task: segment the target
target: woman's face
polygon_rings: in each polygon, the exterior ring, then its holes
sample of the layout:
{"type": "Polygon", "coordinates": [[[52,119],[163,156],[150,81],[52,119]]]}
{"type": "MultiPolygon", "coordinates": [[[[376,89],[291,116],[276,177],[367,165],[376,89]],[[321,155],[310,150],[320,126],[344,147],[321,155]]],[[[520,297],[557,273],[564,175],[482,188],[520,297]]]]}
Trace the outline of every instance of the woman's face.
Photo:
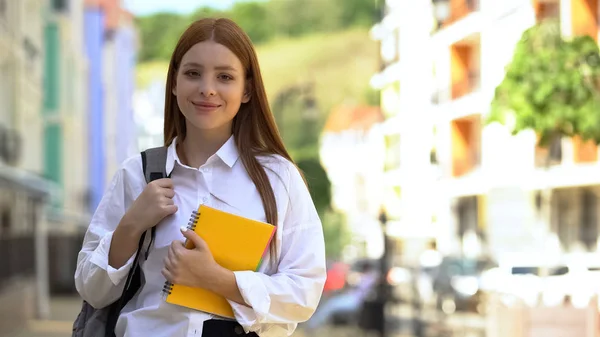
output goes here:
{"type": "Polygon", "coordinates": [[[188,132],[195,130],[199,131],[224,132],[230,133],[232,123],[242,103],[248,102],[250,95],[246,92],[245,73],[241,62],[235,54],[226,47],[213,41],[204,41],[196,44],[185,53],[177,71],[175,85],[172,92],[176,97],[179,108],[185,117],[188,132]]]}

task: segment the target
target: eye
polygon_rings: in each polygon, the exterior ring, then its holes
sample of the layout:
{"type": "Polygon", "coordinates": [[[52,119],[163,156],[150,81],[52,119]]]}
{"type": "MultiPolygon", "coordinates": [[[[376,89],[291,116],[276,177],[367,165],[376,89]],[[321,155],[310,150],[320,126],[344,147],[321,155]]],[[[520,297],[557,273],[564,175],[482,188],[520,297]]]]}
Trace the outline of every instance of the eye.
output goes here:
{"type": "Polygon", "coordinates": [[[222,74],[218,75],[218,77],[220,80],[226,81],[230,81],[234,79],[233,78],[231,75],[226,74],[222,74]]]}
{"type": "Polygon", "coordinates": [[[190,71],[186,71],[185,74],[186,75],[190,77],[199,77],[200,75],[201,74],[197,71],[193,70],[188,70],[190,71]]]}

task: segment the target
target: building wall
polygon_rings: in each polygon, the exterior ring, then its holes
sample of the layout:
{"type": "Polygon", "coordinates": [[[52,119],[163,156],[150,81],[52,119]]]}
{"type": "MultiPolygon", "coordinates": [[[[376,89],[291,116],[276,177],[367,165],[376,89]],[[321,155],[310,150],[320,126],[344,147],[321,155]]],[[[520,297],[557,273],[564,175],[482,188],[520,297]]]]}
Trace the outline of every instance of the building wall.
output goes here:
{"type": "Polygon", "coordinates": [[[15,127],[20,130],[22,141],[22,147],[30,150],[22,152],[19,165],[23,169],[34,172],[39,173],[42,167],[41,152],[40,144],[43,124],[39,116],[42,106],[43,91],[42,91],[44,50],[43,46],[43,19],[44,1],[38,0],[25,0],[14,3],[19,9],[18,17],[19,23],[16,27],[19,27],[15,42],[17,42],[16,61],[14,73],[15,77],[15,110],[16,114],[15,127]]]}
{"type": "Polygon", "coordinates": [[[88,144],[87,154],[88,162],[88,183],[90,196],[89,205],[89,210],[95,210],[101,199],[104,190],[105,178],[105,147],[104,128],[104,98],[106,94],[103,85],[103,66],[102,59],[103,55],[102,51],[104,35],[104,12],[98,7],[86,7],[85,14],[85,35],[87,56],[89,61],[88,84],[88,114],[87,118],[88,122],[87,126],[88,144]]]}
{"type": "MultiPolygon", "coordinates": [[[[403,7],[402,15],[397,16],[399,29],[399,64],[393,67],[398,70],[391,81],[398,81],[399,100],[393,102],[402,116],[400,122],[391,123],[392,117],[385,124],[393,124],[404,144],[400,149],[401,166],[386,181],[400,182],[403,201],[410,200],[413,207],[402,207],[404,217],[410,209],[427,209],[417,207],[420,196],[418,189],[435,191],[438,197],[428,205],[436,220],[434,226],[439,248],[445,252],[456,252],[461,249],[459,209],[466,198],[474,197],[477,201],[475,209],[476,229],[487,243],[486,249],[495,254],[511,251],[545,250],[554,245],[556,226],[541,219],[535,200],[540,190],[547,188],[572,188],[600,184],[600,177],[596,174],[598,167],[598,147],[575,139],[562,139],[563,161],[546,172],[535,161],[543,153],[536,146],[536,135],[529,130],[512,137],[507,127],[497,124],[485,125],[485,121],[495,89],[504,77],[506,67],[512,58],[516,44],[524,31],[542,19],[559,15],[564,35],[587,34],[598,39],[598,0],[551,0],[547,1],[511,0],[504,1],[480,0],[479,6],[469,9],[462,0],[450,1],[451,17],[439,30],[426,28],[426,23],[433,15],[432,7],[419,8],[402,0],[388,0],[387,4],[393,13],[403,7]],[[424,178],[427,165],[423,156],[428,142],[433,143],[437,157],[438,174],[424,178]],[[414,194],[410,195],[410,184],[414,184],[414,194]],[[433,135],[428,130],[432,125],[436,129],[433,135]],[[402,177],[410,177],[410,183],[405,183],[402,177]],[[427,105],[429,94],[433,105],[427,105]]],[[[389,81],[389,65],[371,82],[381,85],[383,77],[389,81]]],[[[392,96],[387,86],[382,92],[382,101],[388,106],[392,96]]],[[[385,20],[372,29],[377,37],[385,41],[381,28],[385,20]]]]}
{"type": "Polygon", "coordinates": [[[123,22],[120,26],[116,33],[115,39],[115,43],[117,47],[117,65],[115,70],[120,76],[120,90],[118,91],[117,100],[119,113],[115,119],[116,129],[116,134],[114,146],[116,154],[116,162],[120,166],[122,162],[139,151],[137,144],[137,138],[138,134],[134,120],[133,97],[135,90],[135,71],[137,60],[137,48],[138,44],[137,32],[133,23],[131,16],[124,14],[123,22]]]}
{"type": "Polygon", "coordinates": [[[344,213],[349,227],[355,239],[355,243],[364,245],[367,256],[374,257],[380,256],[383,250],[383,243],[378,216],[382,202],[381,197],[382,191],[384,147],[383,138],[380,125],[376,125],[366,130],[347,130],[339,132],[331,132],[325,131],[321,138],[320,155],[324,167],[332,184],[332,202],[334,209],[344,213]]]}
{"type": "Polygon", "coordinates": [[[117,170],[126,159],[138,152],[136,140],[137,132],[133,116],[133,95],[135,87],[135,72],[137,39],[135,29],[129,16],[122,12],[120,24],[114,28],[111,39],[106,41],[103,48],[105,97],[106,104],[104,113],[106,154],[106,181],[110,181],[117,170]]]}
{"type": "Polygon", "coordinates": [[[85,127],[87,123],[86,111],[88,74],[88,64],[84,44],[84,8],[82,0],[70,0],[68,15],[63,15],[59,21],[61,36],[61,48],[63,55],[61,59],[61,84],[64,89],[61,93],[61,115],[63,135],[62,143],[63,153],[63,163],[62,168],[64,196],[63,213],[69,217],[81,218],[81,220],[68,221],[73,225],[85,220],[87,206],[85,202],[88,184],[87,179],[87,131],[85,127]]]}
{"type": "MultiPolygon", "coordinates": [[[[537,191],[544,188],[576,186],[599,183],[600,179],[584,178],[588,165],[597,165],[598,149],[591,144],[569,139],[563,140],[563,162],[556,167],[553,175],[544,175],[542,169],[536,167],[536,135],[528,130],[516,136],[511,136],[504,126],[490,125],[466,131],[459,127],[465,117],[451,119],[450,137],[465,136],[449,142],[451,147],[442,155],[453,157],[440,160],[449,162],[455,170],[463,159],[461,155],[465,140],[478,138],[470,136],[472,132],[479,133],[481,162],[477,170],[461,166],[461,172],[452,179],[450,200],[461,196],[474,195],[485,201],[484,213],[480,226],[487,232],[488,248],[495,254],[511,251],[543,251],[552,245],[553,238],[551,225],[540,218],[539,211],[534,201],[537,191]]],[[[489,103],[496,87],[503,80],[505,68],[511,60],[515,46],[522,33],[539,19],[539,4],[527,0],[499,2],[482,0],[481,12],[474,14],[481,16],[483,20],[470,23],[465,20],[457,20],[454,25],[471,24],[471,28],[463,28],[465,32],[473,32],[460,37],[456,34],[453,44],[470,43],[478,37],[481,56],[479,68],[481,85],[480,90],[469,95],[477,98],[464,105],[465,99],[455,99],[437,109],[440,114],[452,114],[459,109],[485,117],[489,110],[489,103]]],[[[560,17],[566,32],[573,34],[589,34],[597,38],[597,2],[593,0],[562,0],[558,5],[561,9],[560,17]]],[[[445,76],[449,73],[451,79],[465,72],[464,66],[475,69],[476,65],[465,61],[466,57],[456,57],[452,52],[457,47],[451,47],[450,62],[443,60],[437,61],[438,70],[449,64],[450,71],[443,69],[439,71],[445,76]],[[452,61],[453,55],[462,62],[452,61]]],[[[455,223],[452,227],[457,228],[455,209],[450,206],[451,217],[455,223]]],[[[447,126],[446,118],[440,116],[440,124],[447,126]]],[[[448,131],[443,131],[444,137],[439,143],[447,141],[448,131]]],[[[443,29],[453,29],[452,25],[443,29]]],[[[443,30],[436,34],[444,35],[443,30]]]]}
{"type": "Polygon", "coordinates": [[[121,111],[118,100],[119,91],[122,89],[119,82],[124,79],[119,77],[123,76],[117,72],[119,59],[117,57],[118,50],[115,37],[117,31],[110,29],[110,35],[104,41],[102,49],[103,55],[102,55],[104,106],[103,117],[104,133],[103,138],[105,154],[104,172],[105,176],[104,181],[111,181],[112,178],[118,167],[116,140],[117,138],[117,119],[121,111]]]}

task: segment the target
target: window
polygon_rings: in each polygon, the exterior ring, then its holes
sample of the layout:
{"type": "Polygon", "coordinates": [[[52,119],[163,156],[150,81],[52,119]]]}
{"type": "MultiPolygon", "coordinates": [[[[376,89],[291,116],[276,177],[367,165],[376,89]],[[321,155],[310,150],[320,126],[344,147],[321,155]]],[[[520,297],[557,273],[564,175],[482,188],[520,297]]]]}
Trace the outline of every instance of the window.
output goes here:
{"type": "Polygon", "coordinates": [[[595,249],[596,247],[598,235],[598,219],[597,212],[598,208],[597,195],[592,191],[587,189],[582,191],[581,198],[580,228],[579,233],[579,239],[585,246],[590,251],[595,249]]]}
{"type": "Polygon", "coordinates": [[[0,212],[0,236],[5,237],[6,237],[10,235],[11,225],[11,217],[10,210],[7,208],[2,208],[0,212]]]}
{"type": "Polygon", "coordinates": [[[7,0],[0,0],[0,18],[6,18],[7,16],[7,0]]]}
{"type": "Polygon", "coordinates": [[[55,11],[59,11],[62,12],[68,11],[69,4],[69,0],[52,0],[52,7],[55,11]]]}
{"type": "Polygon", "coordinates": [[[539,267],[535,267],[531,266],[532,267],[525,266],[521,266],[519,267],[512,267],[511,270],[511,274],[514,275],[539,275],[541,274],[540,269],[539,267]]]}

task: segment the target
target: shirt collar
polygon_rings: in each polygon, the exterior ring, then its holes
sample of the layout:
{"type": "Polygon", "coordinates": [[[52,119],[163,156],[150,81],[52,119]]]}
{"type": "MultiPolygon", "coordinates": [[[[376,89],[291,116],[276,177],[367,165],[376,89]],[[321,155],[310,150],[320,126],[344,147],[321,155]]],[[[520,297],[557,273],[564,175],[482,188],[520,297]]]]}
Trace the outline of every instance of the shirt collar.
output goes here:
{"type": "Polygon", "coordinates": [[[215,154],[227,165],[232,168],[238,159],[239,157],[239,153],[236,144],[235,139],[232,134],[225,143],[215,154]]]}
{"type": "MultiPolygon", "coordinates": [[[[239,153],[237,147],[235,143],[235,139],[232,134],[229,139],[223,145],[215,154],[218,157],[228,166],[231,168],[233,167],[239,157],[239,153]]],[[[183,166],[180,160],[176,150],[177,138],[176,136],[168,147],[167,152],[167,159],[165,168],[167,175],[170,175],[174,168],[176,162],[183,166]]]]}

